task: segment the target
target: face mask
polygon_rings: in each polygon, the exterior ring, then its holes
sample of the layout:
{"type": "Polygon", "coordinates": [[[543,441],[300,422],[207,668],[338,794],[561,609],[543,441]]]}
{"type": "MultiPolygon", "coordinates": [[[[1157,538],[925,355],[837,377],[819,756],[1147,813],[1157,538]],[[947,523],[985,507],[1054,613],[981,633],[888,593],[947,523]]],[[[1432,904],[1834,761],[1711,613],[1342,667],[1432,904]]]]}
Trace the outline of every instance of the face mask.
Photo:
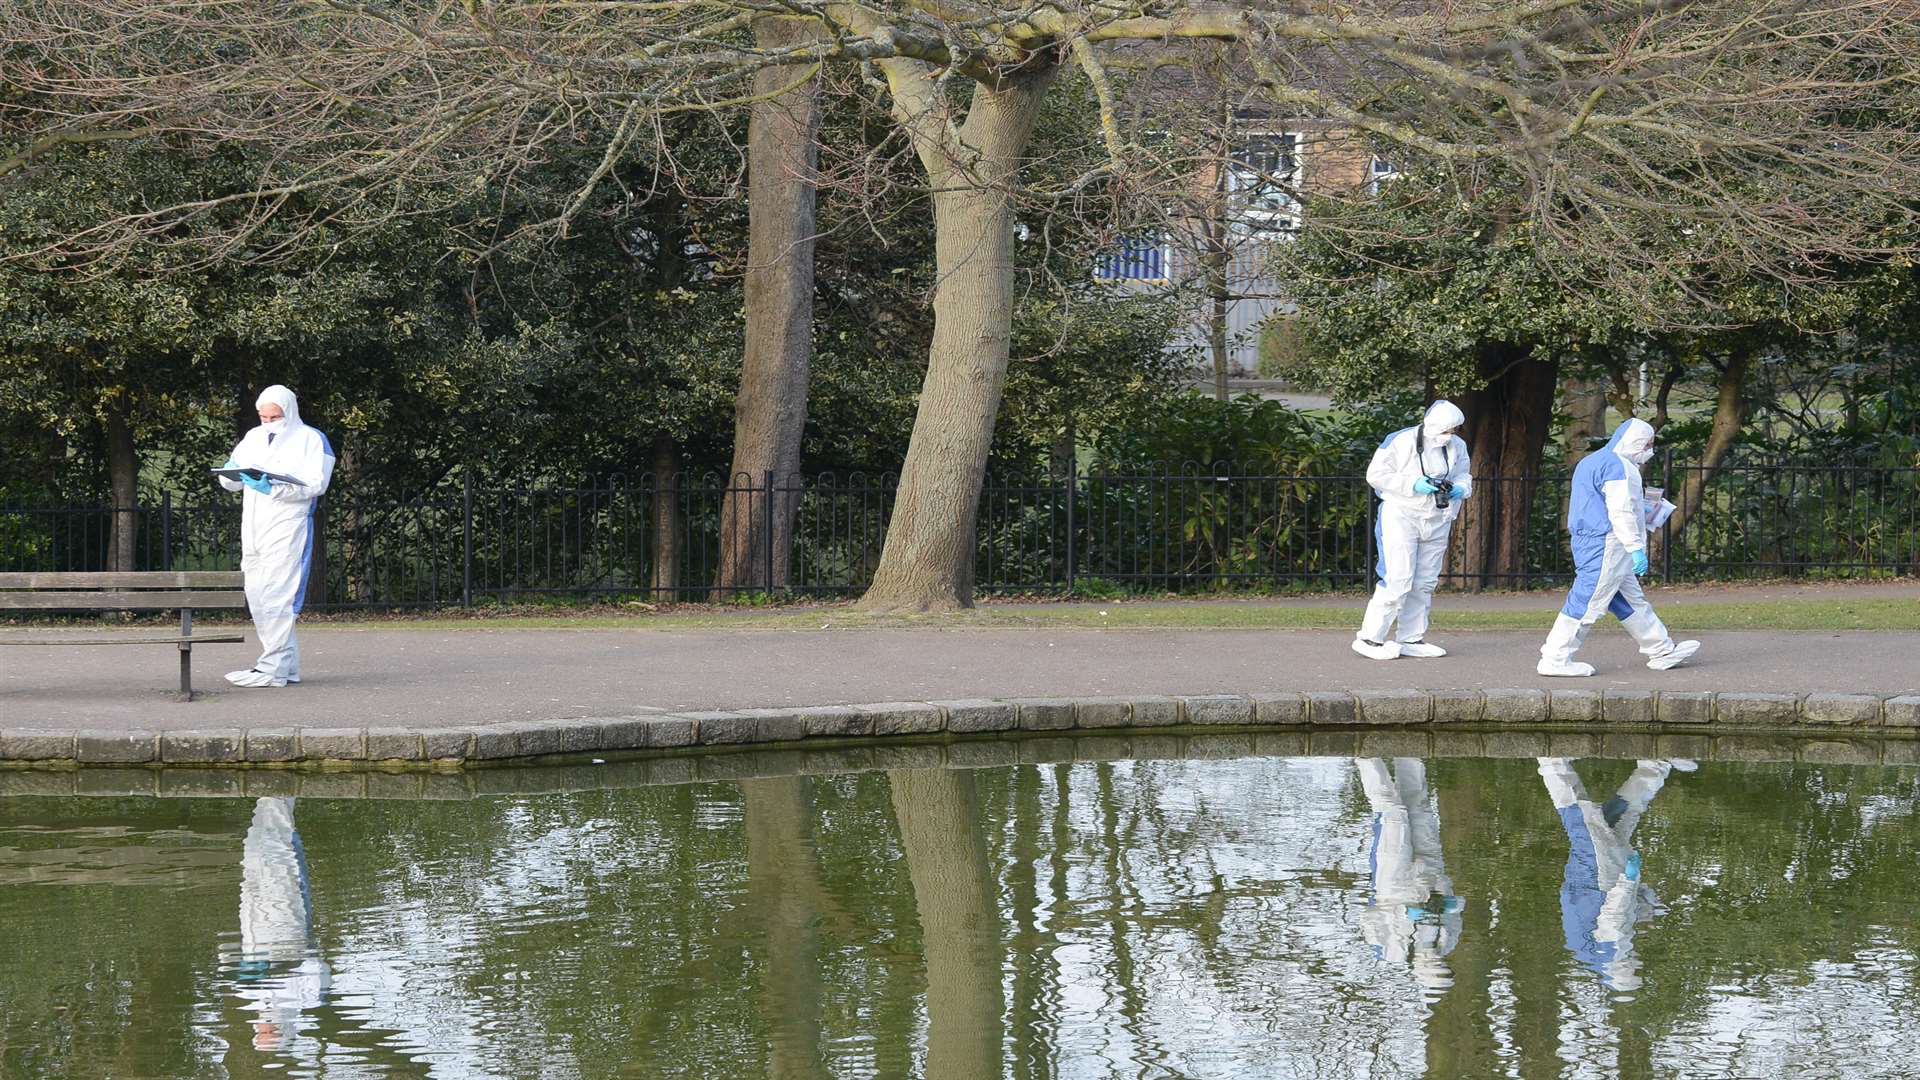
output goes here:
{"type": "Polygon", "coordinates": [[[1650,460],[1654,449],[1650,446],[1644,450],[1626,455],[1636,466],[1644,465],[1650,460]]]}
{"type": "Polygon", "coordinates": [[[1443,428],[1424,427],[1423,431],[1427,441],[1436,443],[1450,437],[1457,429],[1451,427],[1443,428]]]}
{"type": "Polygon", "coordinates": [[[284,417],[272,421],[264,422],[259,426],[269,434],[276,436],[283,433],[286,429],[286,419],[284,417]]]}

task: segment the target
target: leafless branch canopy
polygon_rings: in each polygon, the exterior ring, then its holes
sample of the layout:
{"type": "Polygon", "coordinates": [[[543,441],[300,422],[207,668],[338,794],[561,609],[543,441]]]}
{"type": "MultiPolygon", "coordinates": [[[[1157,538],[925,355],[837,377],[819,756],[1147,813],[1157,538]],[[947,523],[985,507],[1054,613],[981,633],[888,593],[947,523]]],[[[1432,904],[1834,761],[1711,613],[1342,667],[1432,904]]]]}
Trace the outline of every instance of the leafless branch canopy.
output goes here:
{"type": "Polygon", "coordinates": [[[1026,184],[1020,195],[1057,206],[1097,187],[1160,203],[1191,195],[1198,161],[1219,161],[1231,128],[1286,123],[1347,132],[1394,160],[1444,163],[1469,187],[1497,173],[1514,185],[1513,222],[1570,251],[1607,253],[1620,265],[1724,262],[1793,278],[1834,260],[1910,256],[1920,230],[1920,0],[1237,0],[893,0],[887,4],[794,0],[11,0],[0,12],[0,183],[77,144],[152,136],[243,144],[264,163],[254,184],[185,205],[144,208],[70,241],[68,257],[162,230],[186,216],[229,213],[237,236],[302,192],[336,188],[335,216],[391,213],[382,193],[484,191],[562,144],[605,141],[608,162],[645,139],[670,158],[666,128],[676,116],[724,113],[753,100],[752,74],[776,65],[802,79],[823,68],[888,99],[902,129],[958,139],[970,92],[1052,66],[1085,80],[1098,111],[1086,134],[1104,149],[1097,167],[1026,184]],[[750,24],[764,15],[814,19],[818,32],[787,48],[757,48],[750,24]]]}

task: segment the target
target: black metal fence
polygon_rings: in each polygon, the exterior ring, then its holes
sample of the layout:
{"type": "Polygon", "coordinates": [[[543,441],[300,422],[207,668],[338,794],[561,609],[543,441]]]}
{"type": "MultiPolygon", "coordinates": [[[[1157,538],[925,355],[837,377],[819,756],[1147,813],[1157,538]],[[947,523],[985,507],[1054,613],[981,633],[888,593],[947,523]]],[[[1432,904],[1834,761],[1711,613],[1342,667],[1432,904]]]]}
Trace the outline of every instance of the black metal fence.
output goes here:
{"type": "MultiPolygon", "coordinates": [[[[894,477],[854,473],[793,477],[681,478],[662,486],[651,477],[576,488],[484,489],[456,483],[409,501],[358,500],[338,492],[321,501],[312,606],[327,608],[458,606],[529,594],[691,598],[770,591],[839,596],[864,590],[877,564],[894,498],[894,477]],[[771,545],[747,551],[735,585],[716,591],[723,545],[721,507],[729,496],[796,508],[791,572],[780,582],[771,545]]],[[[1201,591],[1234,588],[1307,589],[1366,583],[1372,566],[1374,501],[1362,476],[1274,475],[1192,466],[1161,472],[990,480],[983,492],[977,528],[976,588],[984,592],[1201,591]]],[[[1659,571],[1671,579],[1731,579],[1781,575],[1851,577],[1920,574],[1920,470],[1747,462],[1724,467],[1708,481],[1699,511],[1682,536],[1667,536],[1659,571]]],[[[116,513],[132,522],[139,569],[233,568],[239,561],[239,500],[186,504],[169,499],[138,508],[0,506],[0,570],[51,571],[104,569],[116,513]]],[[[1477,478],[1475,499],[1489,499],[1502,484],[1531,489],[1522,568],[1506,586],[1551,585],[1572,575],[1564,532],[1566,477],[1477,478]]],[[[1675,490],[1701,468],[1667,461],[1650,467],[1648,481],[1675,490]]]]}

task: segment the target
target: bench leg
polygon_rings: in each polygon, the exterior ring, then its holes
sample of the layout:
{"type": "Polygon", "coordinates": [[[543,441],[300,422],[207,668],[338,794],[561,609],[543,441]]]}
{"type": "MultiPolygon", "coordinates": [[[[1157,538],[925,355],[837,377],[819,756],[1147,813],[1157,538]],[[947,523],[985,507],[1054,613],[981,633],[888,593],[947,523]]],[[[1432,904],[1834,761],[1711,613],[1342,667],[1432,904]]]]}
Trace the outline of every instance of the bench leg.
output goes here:
{"type": "MultiPolygon", "coordinates": [[[[191,643],[183,640],[179,646],[180,656],[180,693],[182,701],[190,702],[193,697],[191,686],[191,643]]],[[[190,609],[181,609],[181,636],[184,640],[191,635],[192,622],[190,609]]]]}

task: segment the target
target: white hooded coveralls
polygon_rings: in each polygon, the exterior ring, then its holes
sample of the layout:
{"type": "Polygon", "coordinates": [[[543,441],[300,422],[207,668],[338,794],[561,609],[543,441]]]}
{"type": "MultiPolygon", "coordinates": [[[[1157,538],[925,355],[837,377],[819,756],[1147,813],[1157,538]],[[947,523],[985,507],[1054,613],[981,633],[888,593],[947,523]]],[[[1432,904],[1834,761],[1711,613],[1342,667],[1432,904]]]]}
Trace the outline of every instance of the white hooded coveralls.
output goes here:
{"type": "Polygon", "coordinates": [[[1544,662],[1568,665],[1596,622],[1605,614],[1614,613],[1650,660],[1674,652],[1675,643],[1647,599],[1632,566],[1632,554],[1647,547],[1641,467],[1651,456],[1656,431],[1643,420],[1627,419],[1615,431],[1607,445],[1584,458],[1573,473],[1567,522],[1576,572],[1575,581],[1541,652],[1544,662]]]}
{"type": "Polygon", "coordinates": [[[1370,864],[1372,879],[1372,901],[1360,917],[1363,935],[1380,959],[1395,963],[1409,963],[1417,981],[1427,990],[1439,991],[1453,984],[1444,958],[1458,944],[1463,922],[1463,908],[1443,864],[1438,816],[1429,797],[1423,762],[1415,758],[1396,758],[1391,772],[1381,758],[1356,758],[1356,769],[1374,816],[1370,864]]]}
{"type": "Polygon", "coordinates": [[[288,797],[259,798],[243,844],[239,946],[235,990],[253,1016],[255,1048],[266,1050],[290,1049],[308,1014],[324,1004],[331,985],[331,969],[315,949],[308,861],[294,819],[295,799],[288,797]]]}
{"type": "Polygon", "coordinates": [[[1466,419],[1460,409],[1444,399],[1430,405],[1421,424],[1389,434],[1374,454],[1367,471],[1367,481],[1381,499],[1375,525],[1377,586],[1367,607],[1359,637],[1374,642],[1390,641],[1397,620],[1400,641],[1421,641],[1427,629],[1432,596],[1444,562],[1451,526],[1473,487],[1467,445],[1457,434],[1439,434],[1459,429],[1466,419]],[[1413,486],[1424,477],[1450,480],[1455,487],[1448,508],[1438,508],[1434,495],[1416,493],[1413,486]]]}
{"type": "Polygon", "coordinates": [[[245,593],[262,649],[254,669],[292,682],[299,679],[299,654],[293,626],[306,596],[313,544],[312,518],[316,500],[327,491],[337,458],[324,434],[300,421],[296,396],[284,386],[274,385],[261,392],[256,407],[275,404],[284,412],[284,428],[276,432],[263,425],[247,432],[231,453],[237,466],[298,478],[299,484],[274,482],[265,494],[226,477],[218,478],[225,489],[243,493],[241,540],[245,593]]]}

